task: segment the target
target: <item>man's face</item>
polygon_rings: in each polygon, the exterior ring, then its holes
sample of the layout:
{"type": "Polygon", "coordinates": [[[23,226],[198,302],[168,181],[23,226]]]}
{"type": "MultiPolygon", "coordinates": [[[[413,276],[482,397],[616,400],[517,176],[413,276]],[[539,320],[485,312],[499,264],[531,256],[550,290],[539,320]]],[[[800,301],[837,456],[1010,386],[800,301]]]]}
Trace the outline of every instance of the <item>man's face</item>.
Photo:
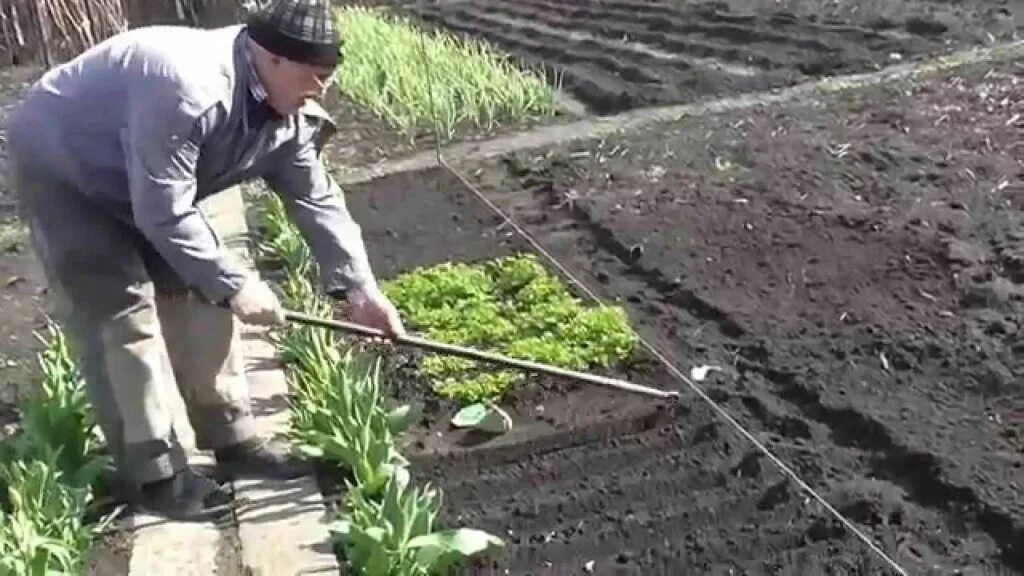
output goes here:
{"type": "Polygon", "coordinates": [[[332,84],[336,69],[319,67],[293,61],[277,56],[272,56],[270,60],[269,72],[263,80],[269,95],[269,103],[281,116],[287,116],[298,111],[308,99],[318,99],[323,98],[328,87],[332,84]]]}

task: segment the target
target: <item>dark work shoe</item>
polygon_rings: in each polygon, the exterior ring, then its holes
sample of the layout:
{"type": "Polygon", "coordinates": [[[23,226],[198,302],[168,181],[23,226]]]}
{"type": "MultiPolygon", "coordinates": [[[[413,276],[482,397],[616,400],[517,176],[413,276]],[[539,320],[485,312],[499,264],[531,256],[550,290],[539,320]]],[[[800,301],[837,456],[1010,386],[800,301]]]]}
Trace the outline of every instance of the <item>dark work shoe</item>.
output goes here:
{"type": "Polygon", "coordinates": [[[140,489],[137,497],[141,508],[147,511],[173,520],[188,522],[192,521],[201,522],[218,520],[230,513],[233,503],[232,495],[213,480],[189,468],[185,468],[171,478],[143,485],[140,489]]]}
{"type": "Polygon", "coordinates": [[[250,477],[259,477],[286,480],[295,478],[313,473],[313,465],[291,454],[288,443],[280,440],[264,437],[255,437],[233,445],[215,450],[218,478],[223,480],[234,479],[241,476],[250,477]]]}

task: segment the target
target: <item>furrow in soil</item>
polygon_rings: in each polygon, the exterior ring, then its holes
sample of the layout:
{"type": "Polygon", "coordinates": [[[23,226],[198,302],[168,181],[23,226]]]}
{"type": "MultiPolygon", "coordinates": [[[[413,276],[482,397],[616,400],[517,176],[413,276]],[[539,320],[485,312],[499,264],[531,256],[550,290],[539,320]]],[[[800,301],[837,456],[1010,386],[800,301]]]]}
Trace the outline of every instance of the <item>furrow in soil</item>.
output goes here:
{"type": "Polygon", "coordinates": [[[473,0],[465,2],[422,2],[407,6],[405,10],[429,25],[446,28],[464,36],[485,39],[529,65],[544,68],[596,114],[611,114],[639,107],[696,101],[711,97],[786,87],[816,77],[872,70],[903,59],[938,55],[952,46],[963,46],[992,38],[1012,38],[1014,15],[1021,10],[1017,5],[999,10],[981,1],[937,9],[928,2],[907,2],[904,10],[850,11],[829,18],[756,0],[738,0],[677,4],[668,2],[655,3],[541,0],[473,0]]]}

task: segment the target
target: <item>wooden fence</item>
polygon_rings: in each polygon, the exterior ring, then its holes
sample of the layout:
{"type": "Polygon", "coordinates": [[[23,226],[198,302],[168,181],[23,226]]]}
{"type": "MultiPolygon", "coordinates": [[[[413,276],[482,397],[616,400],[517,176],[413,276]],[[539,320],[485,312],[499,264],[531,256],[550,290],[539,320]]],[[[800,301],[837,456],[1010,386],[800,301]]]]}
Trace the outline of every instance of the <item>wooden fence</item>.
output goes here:
{"type": "Polygon", "coordinates": [[[201,26],[220,26],[236,21],[244,7],[259,0],[0,0],[0,65],[51,65],[69,58],[115,33],[137,26],[155,24],[185,24],[201,26]]]}

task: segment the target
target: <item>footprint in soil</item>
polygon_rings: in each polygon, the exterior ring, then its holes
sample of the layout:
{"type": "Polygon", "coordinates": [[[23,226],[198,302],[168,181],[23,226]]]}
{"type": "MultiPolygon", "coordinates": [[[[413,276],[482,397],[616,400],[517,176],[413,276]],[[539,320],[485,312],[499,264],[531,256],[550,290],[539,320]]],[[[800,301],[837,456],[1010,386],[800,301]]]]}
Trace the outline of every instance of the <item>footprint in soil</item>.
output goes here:
{"type": "Polygon", "coordinates": [[[1024,388],[1019,379],[1015,378],[1010,369],[998,361],[989,360],[982,363],[977,369],[976,373],[969,377],[969,381],[973,382],[975,387],[980,393],[990,396],[999,396],[1023,392],[1024,388]]]}
{"type": "Polygon", "coordinates": [[[765,511],[773,509],[780,505],[787,503],[792,497],[792,492],[790,488],[790,481],[787,478],[773,485],[766,490],[757,506],[759,510],[765,511]]]}
{"type": "MultiPolygon", "coordinates": [[[[883,526],[902,526],[905,516],[904,491],[896,485],[881,481],[864,479],[854,479],[834,487],[833,494],[824,496],[842,515],[856,523],[872,527],[883,526]]],[[[816,541],[841,537],[845,532],[845,528],[828,515],[816,520],[808,530],[807,534],[810,539],[816,541]]]]}
{"type": "Polygon", "coordinates": [[[746,478],[760,478],[762,471],[761,459],[763,455],[758,452],[748,452],[739,463],[731,469],[732,476],[746,478]]]}

